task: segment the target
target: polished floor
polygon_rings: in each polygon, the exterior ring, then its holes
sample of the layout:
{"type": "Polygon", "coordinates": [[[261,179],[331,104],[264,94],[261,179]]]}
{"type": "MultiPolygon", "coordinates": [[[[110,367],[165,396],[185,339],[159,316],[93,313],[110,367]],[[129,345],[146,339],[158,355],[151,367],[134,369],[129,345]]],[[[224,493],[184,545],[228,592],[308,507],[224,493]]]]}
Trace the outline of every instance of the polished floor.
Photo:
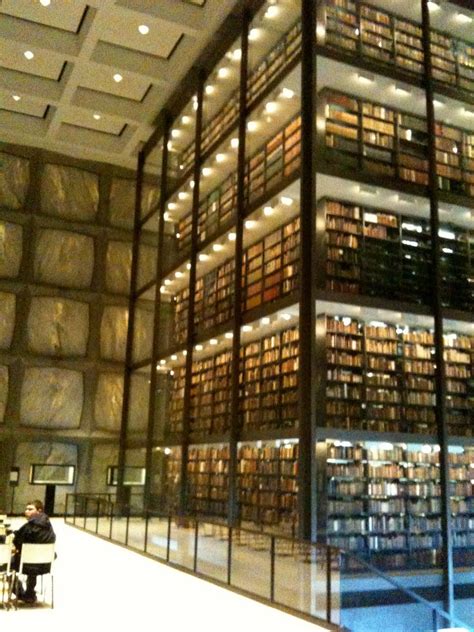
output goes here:
{"type": "Polygon", "coordinates": [[[23,605],[16,611],[0,611],[0,628],[22,630],[40,627],[52,632],[96,630],[118,632],[143,629],[150,631],[170,632],[188,630],[195,632],[240,632],[247,629],[270,629],[274,632],[317,632],[323,628],[252,600],[154,561],[124,548],[105,541],[66,525],[60,520],[55,520],[54,526],[58,536],[57,549],[59,555],[54,567],[55,585],[55,610],[42,605],[30,606],[23,605]]]}

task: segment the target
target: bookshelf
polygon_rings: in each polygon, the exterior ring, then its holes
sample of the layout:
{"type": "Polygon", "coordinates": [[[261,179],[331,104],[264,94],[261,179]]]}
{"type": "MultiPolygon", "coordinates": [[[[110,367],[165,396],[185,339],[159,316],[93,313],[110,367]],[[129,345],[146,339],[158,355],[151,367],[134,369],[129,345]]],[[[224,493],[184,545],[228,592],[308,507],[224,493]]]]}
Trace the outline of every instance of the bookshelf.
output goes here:
{"type": "Polygon", "coordinates": [[[238,454],[238,484],[240,517],[242,525],[249,522],[256,526],[272,530],[276,529],[278,533],[294,534],[296,529],[296,506],[298,486],[297,477],[298,444],[294,441],[281,442],[269,442],[261,444],[244,444],[240,446],[238,454]]]}
{"type": "MultiPolygon", "coordinates": [[[[425,187],[428,183],[428,135],[426,121],[421,117],[326,88],[320,91],[319,119],[324,121],[324,133],[325,159],[329,164],[334,163],[347,169],[357,168],[368,173],[386,178],[410,182],[425,187]]],[[[474,154],[474,136],[471,132],[436,122],[436,149],[438,184],[440,190],[468,196],[473,196],[474,165],[472,158],[474,154]]]]}
{"type": "MultiPolygon", "coordinates": [[[[333,199],[324,199],[319,202],[318,213],[325,223],[326,269],[325,288],[332,291],[394,299],[429,305],[431,298],[431,238],[429,221],[423,218],[397,214],[374,208],[333,199]]],[[[473,310],[474,302],[470,279],[471,273],[470,231],[466,228],[450,224],[442,224],[439,232],[441,245],[442,297],[445,306],[468,311],[473,310]]]]}
{"type": "Polygon", "coordinates": [[[270,429],[296,429],[298,416],[297,392],[298,386],[298,355],[299,337],[297,328],[292,328],[274,334],[248,344],[241,349],[240,367],[241,385],[240,412],[243,432],[259,432],[270,429]]]}
{"type": "MultiPolygon", "coordinates": [[[[437,446],[414,444],[392,444],[372,442],[360,442],[354,443],[328,440],[323,448],[326,452],[327,528],[328,540],[331,544],[363,554],[383,568],[438,565],[441,531],[440,481],[437,446]]],[[[455,447],[449,449],[452,509],[454,529],[455,547],[472,546],[469,522],[473,516],[473,489],[470,480],[470,463],[474,455],[473,447],[455,447]]]]}
{"type": "MultiPolygon", "coordinates": [[[[432,331],[402,323],[366,322],[346,316],[329,316],[319,315],[319,331],[325,331],[324,359],[326,368],[324,427],[351,430],[366,430],[391,433],[402,432],[417,435],[432,435],[436,434],[435,415],[435,382],[434,343],[432,331]]],[[[469,419],[472,402],[472,371],[473,361],[472,348],[474,337],[447,331],[445,335],[445,354],[448,379],[448,422],[450,431],[453,435],[471,437],[473,433],[469,419]]]]}
{"type": "Polygon", "coordinates": [[[228,485],[229,447],[224,444],[208,446],[190,446],[187,466],[188,480],[188,495],[189,507],[192,513],[209,516],[225,516],[227,511],[228,485]]]}
{"type": "MultiPolygon", "coordinates": [[[[415,22],[367,4],[346,0],[327,0],[320,5],[318,13],[318,43],[332,50],[372,61],[386,68],[394,68],[421,79],[424,71],[424,57],[421,25],[415,22]]],[[[472,94],[474,87],[472,76],[472,68],[474,64],[474,45],[450,34],[444,33],[432,28],[430,45],[434,79],[441,87],[454,88],[472,94]]]]}

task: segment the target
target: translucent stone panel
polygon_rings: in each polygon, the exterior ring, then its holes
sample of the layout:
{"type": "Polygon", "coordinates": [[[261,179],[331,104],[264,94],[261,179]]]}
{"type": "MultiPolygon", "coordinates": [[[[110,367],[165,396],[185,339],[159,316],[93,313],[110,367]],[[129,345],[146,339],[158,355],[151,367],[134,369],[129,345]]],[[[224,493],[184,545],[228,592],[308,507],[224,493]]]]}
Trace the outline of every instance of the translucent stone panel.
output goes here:
{"type": "Polygon", "coordinates": [[[89,288],[91,283],[94,263],[94,243],[92,238],[81,234],[64,231],[46,229],[39,232],[36,248],[34,264],[34,272],[35,280],[65,287],[80,288],[89,288]]]}
{"type": "Polygon", "coordinates": [[[0,423],[3,423],[5,418],[5,413],[8,395],[8,386],[9,378],[8,367],[4,366],[0,366],[0,423]]]}
{"type": "Polygon", "coordinates": [[[133,360],[137,362],[151,357],[153,334],[153,312],[137,309],[135,317],[135,326],[133,346],[133,360]]]}
{"type": "Polygon", "coordinates": [[[132,244],[124,242],[112,241],[108,243],[106,257],[106,287],[108,292],[122,294],[128,294],[130,289],[130,281],[132,254],[132,244]]]}
{"type": "Polygon", "coordinates": [[[122,228],[133,229],[134,221],[135,197],[135,188],[136,184],[135,180],[123,179],[113,179],[110,194],[110,208],[109,206],[110,215],[109,219],[111,224],[122,228]]]}
{"type": "Polygon", "coordinates": [[[4,292],[0,292],[0,349],[6,349],[10,348],[14,329],[15,321],[16,295],[4,292]]]}
{"type": "Polygon", "coordinates": [[[28,160],[0,152],[0,206],[4,206],[15,209],[22,207],[24,203],[29,183],[29,162],[28,160]]]}
{"type": "Polygon", "coordinates": [[[27,325],[27,336],[29,350],[35,353],[59,356],[86,356],[89,327],[89,308],[88,304],[70,300],[45,297],[37,297],[32,299],[27,325]]]}
{"type": "MultiPolygon", "coordinates": [[[[68,465],[76,466],[76,478],[77,476],[77,448],[74,444],[41,442],[18,443],[15,458],[15,465],[20,468],[20,481],[27,481],[29,477],[30,465],[35,464],[68,465]]],[[[15,495],[15,506],[14,511],[17,513],[22,513],[27,502],[33,497],[44,498],[44,486],[19,485],[15,495]]],[[[56,486],[54,513],[61,513],[64,511],[66,494],[74,491],[74,486],[56,486]]]]}
{"type": "Polygon", "coordinates": [[[104,308],[102,317],[100,342],[101,358],[109,360],[124,361],[125,355],[128,321],[128,309],[124,307],[112,306],[108,306],[104,308]]]}
{"type": "Polygon", "coordinates": [[[119,432],[120,428],[123,396],[123,377],[121,374],[109,373],[103,373],[98,376],[98,381],[94,408],[95,426],[99,429],[114,432],[119,432]]]}
{"type": "MultiPolygon", "coordinates": [[[[121,179],[116,178],[112,182],[110,197],[110,223],[115,226],[131,230],[134,225],[135,199],[135,190],[136,184],[135,180],[121,179]]],[[[146,183],[142,188],[142,200],[141,217],[146,216],[152,209],[157,207],[159,198],[159,189],[146,183]]]]}
{"type": "Polygon", "coordinates": [[[81,372],[66,369],[48,368],[26,368],[22,386],[21,397],[21,425],[43,428],[78,428],[80,424],[83,404],[83,376],[81,372]]]}
{"type": "Polygon", "coordinates": [[[76,220],[89,221],[94,220],[98,210],[99,194],[99,180],[98,175],[80,169],[50,164],[45,166],[41,183],[41,211],[47,214],[76,220]]]}
{"type": "Polygon", "coordinates": [[[93,456],[91,464],[91,472],[89,489],[93,492],[99,492],[106,489],[113,490],[113,487],[107,487],[107,468],[109,467],[118,465],[118,448],[112,445],[98,445],[93,447],[93,456]]]}
{"type": "Polygon", "coordinates": [[[21,225],[14,224],[0,221],[0,277],[9,278],[14,278],[18,276],[20,268],[22,253],[22,234],[23,230],[21,225]]]}
{"type": "Polygon", "coordinates": [[[131,376],[130,399],[130,403],[128,421],[128,431],[132,433],[141,432],[145,432],[148,424],[148,412],[149,390],[150,386],[149,381],[150,379],[149,370],[138,373],[137,371],[131,376]]]}
{"type": "Polygon", "coordinates": [[[141,217],[146,216],[152,209],[157,208],[159,201],[159,189],[155,186],[154,186],[145,183],[142,187],[141,215],[141,217]]]}
{"type": "Polygon", "coordinates": [[[147,283],[156,277],[157,249],[151,246],[140,244],[139,249],[137,283],[137,288],[142,288],[147,283]]]}

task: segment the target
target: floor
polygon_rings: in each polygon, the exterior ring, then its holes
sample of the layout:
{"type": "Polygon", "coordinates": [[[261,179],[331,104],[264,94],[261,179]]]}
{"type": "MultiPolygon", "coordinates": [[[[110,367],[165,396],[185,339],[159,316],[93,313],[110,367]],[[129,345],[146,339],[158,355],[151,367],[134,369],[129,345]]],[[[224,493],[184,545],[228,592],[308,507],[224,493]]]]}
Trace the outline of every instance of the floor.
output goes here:
{"type": "Polygon", "coordinates": [[[58,558],[54,568],[55,582],[55,610],[39,605],[32,607],[22,606],[16,611],[0,611],[0,627],[8,626],[12,629],[26,629],[40,626],[51,632],[97,630],[119,632],[137,629],[138,622],[149,631],[171,632],[191,629],[195,632],[241,632],[246,629],[270,629],[274,632],[318,632],[324,628],[259,603],[205,581],[201,580],[64,524],[63,520],[55,520],[54,525],[58,538],[57,544],[58,558]]]}

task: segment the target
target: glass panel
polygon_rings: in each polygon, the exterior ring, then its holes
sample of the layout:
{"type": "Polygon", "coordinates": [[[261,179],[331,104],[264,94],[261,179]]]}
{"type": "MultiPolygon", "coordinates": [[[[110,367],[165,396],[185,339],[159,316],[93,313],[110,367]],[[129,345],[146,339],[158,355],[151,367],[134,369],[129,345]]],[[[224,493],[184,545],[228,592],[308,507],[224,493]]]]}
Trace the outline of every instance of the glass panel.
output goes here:
{"type": "Polygon", "coordinates": [[[223,525],[219,525],[203,522],[199,522],[197,558],[197,572],[209,577],[216,579],[222,582],[226,582],[227,578],[229,528],[223,525]]]}
{"type": "Polygon", "coordinates": [[[270,582],[271,560],[270,555],[271,541],[271,537],[262,533],[234,529],[232,542],[231,579],[231,585],[241,589],[249,591],[255,594],[266,598],[270,598],[270,582]]]}
{"type": "Polygon", "coordinates": [[[145,547],[145,528],[146,524],[145,519],[141,516],[132,516],[129,523],[128,544],[131,547],[140,551],[144,551],[145,547]]]}
{"type": "Polygon", "coordinates": [[[148,536],[146,550],[149,554],[162,559],[166,559],[167,555],[168,525],[168,517],[150,516],[148,524],[148,536]]]}
{"type": "MultiPolygon", "coordinates": [[[[140,438],[145,440],[148,422],[149,388],[151,367],[148,365],[132,373],[130,384],[130,399],[127,430],[127,437],[140,438]]],[[[138,465],[143,467],[144,463],[127,462],[127,465],[138,465]]]]}
{"type": "Polygon", "coordinates": [[[192,569],[194,564],[195,530],[195,520],[188,518],[181,518],[171,523],[170,548],[170,562],[192,569]]]}

